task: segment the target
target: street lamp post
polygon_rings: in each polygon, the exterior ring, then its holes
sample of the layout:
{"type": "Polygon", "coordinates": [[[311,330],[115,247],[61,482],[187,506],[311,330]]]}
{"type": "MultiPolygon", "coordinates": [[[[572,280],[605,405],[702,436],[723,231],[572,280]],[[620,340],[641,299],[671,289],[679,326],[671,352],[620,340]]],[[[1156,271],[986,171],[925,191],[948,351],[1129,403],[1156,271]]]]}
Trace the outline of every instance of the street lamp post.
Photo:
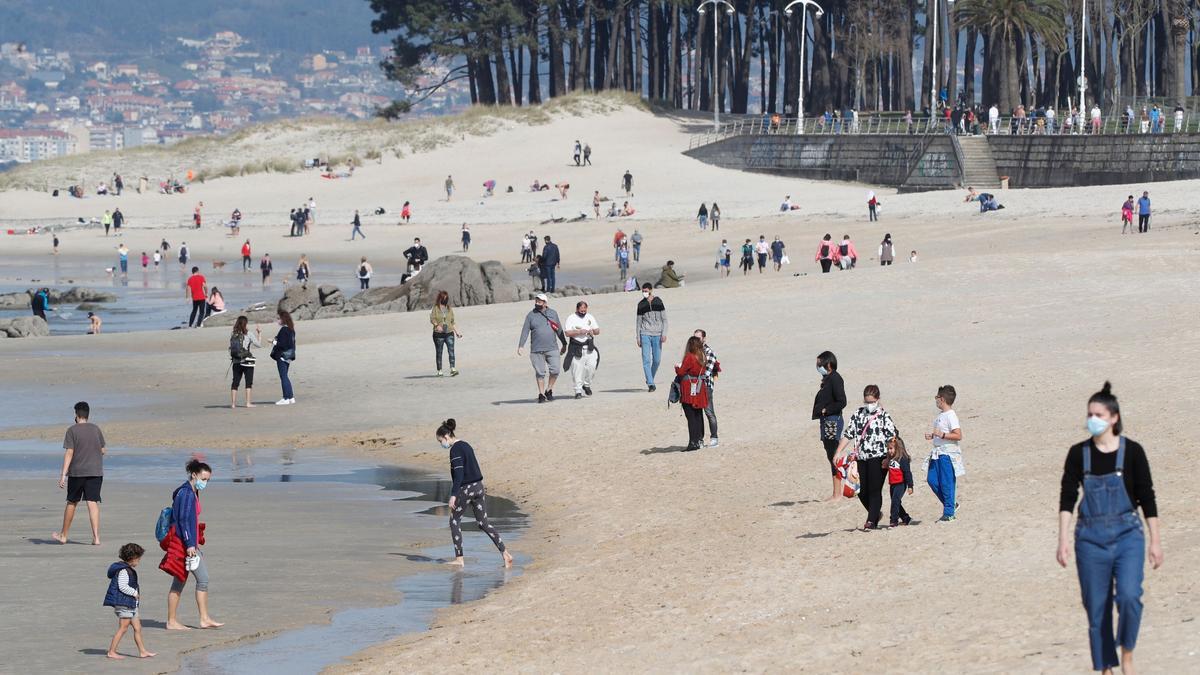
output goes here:
{"type": "Polygon", "coordinates": [[[820,18],[823,14],[823,9],[813,0],[792,0],[784,9],[785,15],[790,17],[792,13],[792,7],[796,5],[802,5],[802,28],[800,36],[799,75],[797,114],[798,118],[797,133],[802,134],[804,130],[803,126],[804,116],[804,84],[806,72],[805,65],[805,53],[807,49],[806,39],[807,29],[807,12],[811,5],[816,10],[815,18],[820,18]]]}
{"type": "Polygon", "coordinates": [[[713,49],[712,53],[713,73],[713,97],[712,102],[714,131],[719,131],[719,93],[718,82],[719,78],[718,45],[718,35],[719,15],[716,10],[718,6],[725,5],[725,14],[732,16],[736,9],[726,0],[704,0],[697,6],[697,12],[702,15],[706,13],[705,5],[713,4],[713,49]]]}
{"type": "MultiPolygon", "coordinates": [[[[931,118],[936,117],[937,107],[937,101],[939,89],[939,84],[937,76],[938,48],[940,45],[937,32],[938,23],[938,19],[940,12],[940,7],[937,0],[928,0],[932,8],[932,25],[931,66],[932,70],[931,75],[931,118]]],[[[946,0],[947,5],[952,4],[955,0],[946,0]]]]}
{"type": "Polygon", "coordinates": [[[1078,83],[1079,85],[1079,119],[1082,120],[1086,119],[1084,112],[1085,102],[1086,77],[1085,54],[1085,46],[1087,26],[1087,0],[1081,0],[1082,12],[1082,18],[1080,42],[1080,54],[1079,59],[1080,71],[1078,83]]]}

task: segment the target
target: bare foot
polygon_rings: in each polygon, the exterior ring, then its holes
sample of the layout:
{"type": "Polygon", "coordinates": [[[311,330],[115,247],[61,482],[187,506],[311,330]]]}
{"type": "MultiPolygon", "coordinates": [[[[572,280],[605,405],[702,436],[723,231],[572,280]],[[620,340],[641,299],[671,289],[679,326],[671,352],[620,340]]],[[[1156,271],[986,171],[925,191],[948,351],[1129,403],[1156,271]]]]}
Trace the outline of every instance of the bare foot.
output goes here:
{"type": "Polygon", "coordinates": [[[211,619],[207,619],[200,622],[200,627],[203,629],[213,628],[217,628],[221,627],[226,624],[221,622],[217,622],[211,619]]]}
{"type": "Polygon", "coordinates": [[[822,501],[826,503],[831,503],[839,501],[842,497],[839,495],[832,495],[824,500],[822,501]]]}
{"type": "Polygon", "coordinates": [[[1121,671],[1123,675],[1137,675],[1137,670],[1133,661],[1133,656],[1132,652],[1123,651],[1121,661],[1121,671]]]}
{"type": "Polygon", "coordinates": [[[63,535],[58,532],[55,532],[51,534],[53,539],[61,544],[67,544],[67,538],[63,535]]]}
{"type": "Polygon", "coordinates": [[[97,546],[101,545],[101,543],[99,539],[94,539],[92,543],[92,545],[97,546]]]}
{"type": "Polygon", "coordinates": [[[127,657],[114,652],[107,652],[106,657],[112,659],[123,659],[127,657]]]}
{"type": "Polygon", "coordinates": [[[459,556],[452,561],[446,562],[447,565],[463,567],[465,566],[465,561],[463,557],[459,556]]]}
{"type": "Polygon", "coordinates": [[[140,659],[141,658],[151,658],[157,655],[157,654],[153,652],[146,651],[139,654],[140,659]]]}
{"type": "Polygon", "coordinates": [[[178,622],[167,622],[166,627],[167,630],[191,630],[191,628],[178,622]]]}
{"type": "Polygon", "coordinates": [[[244,407],[249,408],[257,407],[255,405],[251,403],[247,403],[244,407]]]}
{"type": "Polygon", "coordinates": [[[236,409],[236,404],[231,404],[230,408],[232,409],[236,409]]]}
{"type": "Polygon", "coordinates": [[[504,563],[506,568],[510,568],[513,563],[513,557],[507,550],[503,552],[504,563]]]}

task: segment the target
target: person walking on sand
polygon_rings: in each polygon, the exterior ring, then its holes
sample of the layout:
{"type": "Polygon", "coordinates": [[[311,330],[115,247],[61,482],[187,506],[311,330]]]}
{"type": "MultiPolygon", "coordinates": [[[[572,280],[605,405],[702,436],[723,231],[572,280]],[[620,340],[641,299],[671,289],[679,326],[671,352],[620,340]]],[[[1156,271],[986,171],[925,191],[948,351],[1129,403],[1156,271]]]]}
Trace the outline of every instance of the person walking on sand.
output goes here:
{"type": "Polygon", "coordinates": [[[741,248],[741,266],[744,277],[752,270],[753,266],[754,247],[749,238],[746,238],[741,248]]]}
{"type": "Polygon", "coordinates": [[[241,249],[243,272],[247,272],[251,269],[252,255],[250,240],[246,239],[241,249]]]}
{"type": "Polygon", "coordinates": [[[107,654],[109,659],[121,659],[126,658],[117,652],[120,643],[129,628],[133,628],[135,645],[138,649],[140,658],[149,658],[157,655],[145,647],[142,635],[142,625],[139,617],[140,589],[136,570],[145,552],[144,548],[135,543],[128,543],[119,548],[119,561],[111,564],[106,572],[110,582],[102,605],[112,607],[118,619],[118,628],[110,644],[107,654]]]}
{"type": "Polygon", "coordinates": [[[1151,203],[1148,193],[1148,191],[1144,191],[1142,196],[1137,200],[1138,216],[1138,233],[1148,233],[1150,229],[1151,203]]]}
{"type": "Polygon", "coordinates": [[[564,324],[564,333],[569,339],[563,367],[571,373],[575,389],[575,399],[592,395],[592,379],[599,365],[599,353],[595,344],[595,337],[601,333],[597,320],[588,312],[588,302],[579,300],[576,305],[575,312],[568,317],[564,324]]]}
{"type": "Polygon", "coordinates": [[[704,434],[704,411],[708,406],[708,393],[704,382],[705,364],[706,360],[701,338],[692,335],[687,341],[684,355],[680,363],[674,367],[680,392],[680,402],[687,422],[689,441],[683,452],[697,451],[702,447],[704,434]]]}
{"type": "Polygon", "coordinates": [[[88,312],[89,327],[87,335],[101,335],[103,322],[101,318],[93,312],[88,312]]]}
{"type": "Polygon", "coordinates": [[[886,233],[879,246],[878,255],[881,266],[889,266],[893,264],[894,258],[894,245],[892,241],[890,233],[886,233]]]}
{"type": "Polygon", "coordinates": [[[856,267],[857,257],[857,253],[853,243],[847,233],[838,248],[838,256],[842,270],[848,270],[856,267]]]}
{"type": "Polygon", "coordinates": [[[452,418],[444,421],[436,431],[436,438],[443,448],[449,450],[452,483],[451,495],[448,501],[450,516],[449,524],[456,557],[450,564],[464,567],[463,540],[460,523],[467,505],[471,505],[478,529],[489,536],[503,557],[505,567],[511,567],[513,560],[497,530],[491,525],[486,512],[486,491],[483,484],[483,476],[473,449],[467,442],[460,440],[455,436],[456,422],[452,418]]]}
{"type": "Polygon", "coordinates": [[[178,255],[178,259],[180,266],[186,268],[187,265],[190,259],[190,254],[186,242],[181,242],[178,255]]]}
{"type": "Polygon", "coordinates": [[[636,342],[641,351],[645,382],[650,393],[656,391],[655,378],[661,362],[661,352],[666,339],[668,324],[667,313],[662,299],[653,295],[653,284],[647,282],[642,285],[642,299],[638,303],[636,310],[636,342]]]}
{"type": "Polygon", "coordinates": [[[112,213],[112,223],[114,235],[120,236],[125,217],[118,206],[112,213]]]}
{"type": "Polygon", "coordinates": [[[268,286],[270,282],[270,278],[273,270],[273,264],[268,252],[263,257],[260,261],[260,269],[262,277],[262,285],[264,288],[268,286]]]}
{"type": "Polygon", "coordinates": [[[592,201],[594,210],[595,218],[599,219],[601,214],[600,212],[601,198],[600,194],[597,189],[594,193],[592,201]]]}
{"type": "Polygon", "coordinates": [[[627,242],[622,242],[617,251],[617,262],[619,274],[621,281],[627,280],[630,261],[629,260],[629,247],[627,242]]]}
{"type": "Polygon", "coordinates": [[[622,186],[626,196],[630,197],[634,196],[633,189],[633,176],[628,168],[623,176],[622,182],[622,186]]]}
{"type": "Polygon", "coordinates": [[[718,204],[714,201],[709,213],[712,231],[719,231],[721,212],[718,204]]]}
{"type": "Polygon", "coordinates": [[[202,629],[219,628],[225,624],[213,620],[208,610],[208,588],[210,579],[205,557],[200,547],[205,543],[204,531],[206,525],[198,520],[203,510],[198,496],[207,487],[212,475],[212,469],[207,463],[194,458],[185,465],[189,479],[173,491],[168,535],[159,543],[165,554],[158,567],[173,578],[167,598],[166,630],[187,630],[191,628],[178,620],[178,607],[189,573],[195,580],[195,596],[202,629]]]}
{"type": "Polygon", "coordinates": [[[156,269],[158,269],[162,260],[162,256],[159,250],[155,249],[152,256],[153,263],[156,269]]]}
{"type": "Polygon", "coordinates": [[[590,159],[592,152],[592,150],[589,143],[585,143],[583,149],[583,165],[589,166],[593,164],[590,159]]]}
{"type": "Polygon", "coordinates": [[[1135,233],[1133,222],[1133,213],[1135,204],[1133,195],[1129,195],[1127,199],[1123,204],[1121,208],[1122,234],[1131,233],[1135,233]]]}
{"type": "Polygon", "coordinates": [[[535,296],[534,307],[526,316],[520,332],[517,354],[521,357],[526,342],[530,341],[530,350],[529,357],[534,370],[538,393],[537,403],[543,403],[554,400],[553,389],[561,369],[560,354],[560,343],[565,348],[566,342],[558,315],[554,310],[548,307],[548,297],[544,294],[540,293],[535,296]]]}
{"type": "Polygon", "coordinates": [[[141,264],[144,270],[148,269],[150,259],[148,254],[143,251],[141,255],[141,264]]]}
{"type": "Polygon", "coordinates": [[[843,411],[847,403],[843,379],[837,371],[838,365],[836,356],[830,351],[824,351],[816,357],[816,369],[821,378],[820,386],[813,403],[812,419],[818,421],[819,433],[832,473],[832,494],[825,501],[837,501],[842,498],[842,479],[834,459],[844,427],[843,411]]]}
{"type": "Polygon", "coordinates": [[[702,202],[697,213],[697,221],[701,230],[706,230],[708,222],[708,210],[705,203],[702,202]]]}
{"type": "Polygon", "coordinates": [[[271,340],[272,346],[270,357],[276,362],[282,390],[282,398],[274,405],[286,405],[295,404],[295,398],[289,375],[290,366],[296,356],[296,335],[293,319],[288,311],[280,309],[277,313],[280,328],[275,337],[271,340]]]}
{"type": "Polygon", "coordinates": [[[202,209],[204,205],[202,201],[196,205],[194,209],[193,218],[193,222],[195,229],[200,229],[202,224],[202,209]]]}
{"type": "Polygon", "coordinates": [[[357,270],[357,277],[360,283],[360,290],[365,290],[369,289],[370,279],[373,273],[373,269],[366,256],[362,256],[360,260],[360,264],[357,270]]]}
{"type": "Polygon", "coordinates": [[[880,391],[877,385],[871,384],[863,389],[863,405],[851,416],[834,457],[834,465],[840,464],[847,455],[849,446],[853,446],[853,455],[857,462],[858,475],[861,482],[859,499],[868,514],[863,530],[877,530],[882,508],[882,491],[884,482],[883,461],[887,454],[889,441],[898,435],[895,425],[890,415],[879,403],[880,391]]]}
{"type": "Polygon", "coordinates": [[[581,166],[581,159],[582,149],[580,141],[576,140],[574,143],[573,152],[573,160],[576,166],[581,166]]]}
{"type": "Polygon", "coordinates": [[[250,349],[251,346],[261,347],[261,328],[256,327],[253,335],[249,331],[247,318],[243,315],[237,318],[232,330],[229,345],[233,377],[231,387],[231,409],[236,408],[237,391],[244,376],[245,379],[245,408],[255,407],[252,401],[252,390],[256,360],[250,349]]]}
{"type": "Polygon", "coordinates": [[[406,200],[402,206],[401,215],[401,221],[406,224],[410,223],[412,214],[411,202],[406,200]]]}
{"type": "Polygon", "coordinates": [[[630,242],[632,246],[633,261],[637,262],[640,261],[640,251],[644,237],[636,227],[630,238],[630,242]]]}
{"type": "Polygon", "coordinates": [[[190,298],[192,306],[188,324],[189,328],[193,326],[200,328],[207,314],[207,307],[208,289],[206,279],[200,272],[198,267],[193,266],[189,277],[186,281],[186,297],[190,298]]]}
{"type": "Polygon", "coordinates": [[[932,451],[925,463],[928,484],[935,495],[943,505],[943,513],[938,522],[951,522],[956,520],[957,498],[957,478],[965,474],[959,443],[963,437],[957,415],[952,408],[956,398],[956,389],[950,385],[945,385],[938,388],[935,398],[935,404],[939,412],[934,421],[932,431],[925,434],[926,440],[931,441],[933,446],[932,451]]]}
{"type": "Polygon", "coordinates": [[[296,270],[296,280],[304,287],[311,276],[311,272],[308,260],[306,254],[301,254],[296,270]]]}
{"type": "Polygon", "coordinates": [[[869,214],[869,221],[874,222],[878,220],[877,209],[878,204],[875,192],[872,190],[868,192],[867,198],[867,202],[869,214]]]}
{"type": "Polygon", "coordinates": [[[887,459],[888,463],[887,478],[890,494],[890,510],[889,527],[906,526],[910,524],[912,519],[904,508],[902,502],[906,492],[909,496],[913,494],[913,481],[911,469],[911,459],[908,453],[904,441],[898,435],[889,442],[887,459]]]}
{"type": "Polygon", "coordinates": [[[457,329],[454,312],[451,306],[448,291],[442,290],[437,293],[435,304],[430,313],[430,320],[433,332],[433,341],[435,348],[435,354],[436,376],[443,377],[442,360],[443,346],[446,350],[449,362],[451,377],[457,376],[459,372],[456,367],[455,352],[455,340],[463,336],[457,329]]]}
{"type": "Polygon", "coordinates": [[[108,210],[105,210],[101,218],[101,222],[104,227],[106,237],[109,236],[110,232],[113,222],[113,218],[111,214],[108,210]]]}
{"type": "Polygon", "coordinates": [[[755,245],[755,251],[757,258],[758,266],[758,270],[761,275],[764,271],[770,251],[770,247],[766,241],[764,235],[760,235],[760,238],[755,245]]]}
{"type": "Polygon", "coordinates": [[[714,268],[718,270],[720,275],[724,278],[729,277],[731,273],[730,266],[730,262],[732,251],[726,239],[723,239],[717,251],[717,255],[714,268]]]}
{"type": "Polygon", "coordinates": [[[1088,635],[1093,669],[1110,675],[1119,664],[1123,674],[1136,673],[1133,657],[1143,613],[1142,590],[1147,543],[1137,512],[1139,507],[1149,533],[1148,553],[1152,569],[1158,569],[1164,561],[1155,493],[1147,454],[1140,444],[1122,435],[1123,423],[1117,398],[1112,394],[1109,382],[1088,400],[1086,426],[1090,438],[1069,448],[1061,481],[1057,561],[1064,569],[1069,562],[1071,545],[1069,529],[1072,514],[1082,486],[1074,543],[1077,573],[1088,624],[1088,635]],[[1112,613],[1115,605],[1119,616],[1114,635],[1112,613]],[[1119,662],[1117,645],[1122,649],[1119,662]]]}
{"type": "Polygon", "coordinates": [[[776,236],[770,246],[771,256],[775,271],[781,271],[783,261],[786,256],[786,250],[785,245],[782,241],[779,236],[776,236]]]}
{"type": "Polygon", "coordinates": [[[471,243],[471,233],[467,224],[463,222],[461,229],[461,235],[462,251],[465,253],[469,252],[469,248],[471,243]]]}
{"type": "Polygon", "coordinates": [[[542,262],[541,267],[545,284],[545,290],[548,294],[554,292],[556,288],[556,270],[561,266],[561,258],[558,245],[552,242],[550,235],[544,235],[544,242],[543,251],[541,255],[542,262]]]}
{"type": "Polygon", "coordinates": [[[356,237],[360,236],[365,240],[365,235],[361,229],[361,218],[358,210],[356,208],[352,222],[352,234],[351,241],[355,241],[356,237]]]}
{"type": "Polygon", "coordinates": [[[703,376],[703,383],[707,391],[707,405],[703,411],[708,423],[710,440],[707,447],[719,447],[718,426],[715,411],[714,394],[715,382],[721,371],[720,364],[715,353],[708,344],[706,331],[702,329],[697,329],[692,336],[701,339],[705,360],[705,367],[703,376]]]}
{"type": "Polygon", "coordinates": [[[60,241],[58,235],[54,233],[52,244],[52,255],[58,256],[59,250],[60,241]]]}
{"type": "Polygon", "coordinates": [[[75,422],[66,432],[63,443],[64,453],[63,468],[58,487],[67,491],[66,502],[61,530],[53,533],[52,538],[62,544],[67,544],[70,529],[78,503],[82,500],[86,502],[92,531],[93,545],[100,545],[100,515],[101,489],[103,481],[103,459],[106,452],[106,443],[102,432],[98,426],[89,422],[90,408],[89,403],[81,401],[74,405],[75,422]]]}
{"type": "Polygon", "coordinates": [[[451,199],[455,188],[455,185],[451,174],[446,177],[444,185],[446,194],[446,200],[448,203],[451,199]]]}
{"type": "Polygon", "coordinates": [[[117,250],[119,257],[119,267],[122,274],[127,274],[128,270],[128,263],[129,249],[123,242],[118,246],[117,250]]]}

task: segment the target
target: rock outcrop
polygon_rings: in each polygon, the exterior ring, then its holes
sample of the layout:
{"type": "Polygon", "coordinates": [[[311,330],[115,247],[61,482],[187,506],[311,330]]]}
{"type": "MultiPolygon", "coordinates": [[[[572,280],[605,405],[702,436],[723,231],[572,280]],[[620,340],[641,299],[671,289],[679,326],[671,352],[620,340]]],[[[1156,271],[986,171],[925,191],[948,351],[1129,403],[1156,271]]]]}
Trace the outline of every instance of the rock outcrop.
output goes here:
{"type": "MultiPolygon", "coordinates": [[[[64,304],[76,305],[83,303],[98,303],[115,302],[118,298],[114,293],[81,287],[73,287],[66,290],[50,289],[48,294],[51,305],[64,304]]],[[[30,307],[32,296],[40,289],[34,288],[24,292],[0,294],[0,309],[26,309],[30,307]]]]}
{"type": "Polygon", "coordinates": [[[10,338],[33,337],[43,337],[51,335],[46,321],[39,317],[30,315],[11,319],[0,320],[0,332],[10,338]]]}

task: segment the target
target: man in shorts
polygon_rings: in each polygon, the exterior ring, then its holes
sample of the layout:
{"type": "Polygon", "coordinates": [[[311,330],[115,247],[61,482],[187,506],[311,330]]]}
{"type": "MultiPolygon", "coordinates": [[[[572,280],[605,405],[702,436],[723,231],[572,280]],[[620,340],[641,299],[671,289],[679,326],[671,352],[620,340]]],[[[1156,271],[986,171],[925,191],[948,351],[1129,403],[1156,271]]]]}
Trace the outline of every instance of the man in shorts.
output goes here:
{"type": "Polygon", "coordinates": [[[526,341],[530,342],[530,360],[534,369],[538,392],[538,404],[554,400],[553,387],[561,370],[561,357],[560,344],[565,347],[566,341],[561,322],[556,312],[548,306],[548,297],[544,294],[537,294],[535,298],[534,309],[527,314],[521,330],[517,354],[522,355],[526,341]]]}
{"type": "Polygon", "coordinates": [[[99,505],[101,501],[101,488],[103,477],[103,457],[106,452],[105,440],[99,427],[89,422],[90,408],[88,402],[80,402],[75,405],[75,424],[67,430],[63,445],[65,452],[62,472],[58,487],[67,490],[66,503],[61,531],[53,533],[52,538],[62,544],[67,544],[69,530],[79,501],[86,501],[93,535],[93,545],[100,545],[99,525],[100,521],[99,505]]]}

